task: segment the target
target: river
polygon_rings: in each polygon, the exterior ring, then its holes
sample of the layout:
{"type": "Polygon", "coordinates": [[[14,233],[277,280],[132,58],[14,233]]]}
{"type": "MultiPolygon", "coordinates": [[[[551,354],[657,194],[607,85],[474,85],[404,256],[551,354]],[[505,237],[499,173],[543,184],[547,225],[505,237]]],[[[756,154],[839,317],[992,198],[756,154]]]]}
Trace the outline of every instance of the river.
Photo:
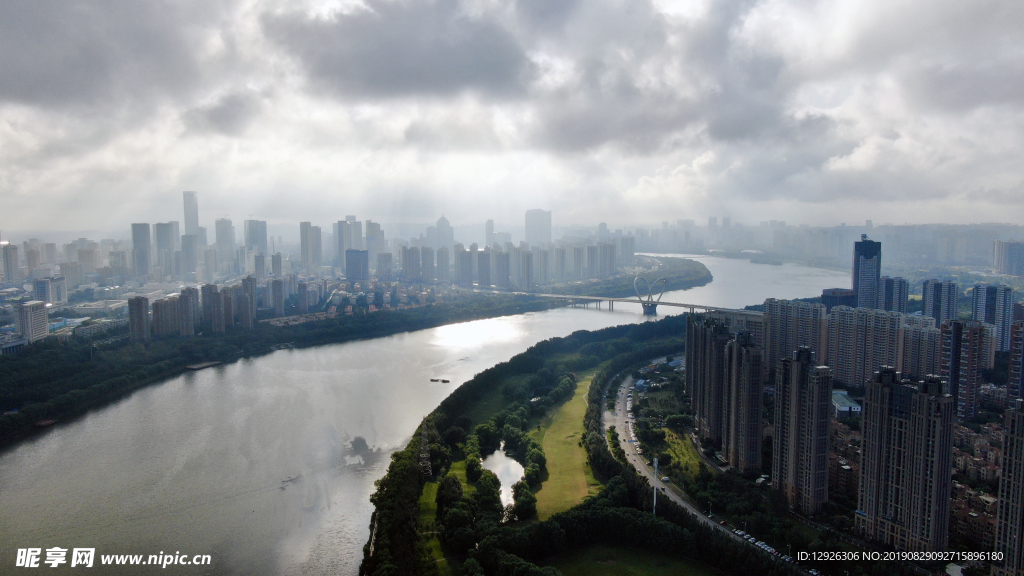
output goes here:
{"type": "MultiPolygon", "coordinates": [[[[566,308],[463,323],[366,341],[279,352],[181,376],[137,391],[119,401],[47,431],[0,454],[0,574],[13,570],[17,548],[50,548],[96,548],[96,565],[89,573],[136,573],[140,570],[100,568],[100,554],[210,554],[212,566],[169,566],[177,574],[355,575],[368,534],[373,482],[384,474],[392,452],[404,446],[421,419],[461,383],[487,367],[507,359],[541,340],[581,330],[644,321],[639,305],[619,303],[614,311],[566,308]]],[[[817,295],[823,288],[849,285],[849,274],[794,265],[772,266],[714,257],[693,257],[707,264],[715,279],[710,285],[665,294],[664,300],[739,308],[772,297],[793,298],[817,295]]],[[[660,314],[681,313],[681,308],[661,307],[660,314]]],[[[73,571],[66,563],[53,574],[73,571]]]]}

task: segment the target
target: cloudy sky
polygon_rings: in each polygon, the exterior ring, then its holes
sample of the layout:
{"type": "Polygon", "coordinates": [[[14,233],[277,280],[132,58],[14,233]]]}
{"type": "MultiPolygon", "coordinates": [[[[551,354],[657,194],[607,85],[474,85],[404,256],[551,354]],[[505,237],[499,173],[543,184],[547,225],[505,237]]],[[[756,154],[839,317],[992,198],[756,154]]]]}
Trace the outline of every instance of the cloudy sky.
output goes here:
{"type": "Polygon", "coordinates": [[[328,224],[350,214],[385,222],[431,222],[442,212],[459,225],[490,219],[519,225],[527,208],[552,209],[555,226],[608,221],[613,227],[728,214],[735,222],[783,219],[791,223],[1024,222],[1024,8],[1011,1],[801,0],[696,1],[591,0],[375,0],[314,3],[238,0],[93,2],[12,0],[0,6],[0,230],[115,230],[133,221],[181,220],[181,190],[198,190],[203,225],[220,216],[328,224]]]}

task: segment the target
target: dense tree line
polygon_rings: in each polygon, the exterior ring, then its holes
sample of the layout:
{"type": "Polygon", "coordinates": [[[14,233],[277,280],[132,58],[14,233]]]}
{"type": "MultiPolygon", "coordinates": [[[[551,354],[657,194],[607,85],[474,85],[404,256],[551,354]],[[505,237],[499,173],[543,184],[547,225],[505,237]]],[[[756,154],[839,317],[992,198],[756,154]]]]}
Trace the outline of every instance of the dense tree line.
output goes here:
{"type": "Polygon", "coordinates": [[[0,356],[0,413],[17,409],[18,413],[0,416],[0,444],[14,440],[35,422],[47,418],[66,418],[109,401],[141,386],[180,374],[187,365],[209,361],[229,362],[270,352],[276,345],[287,344],[304,347],[379,337],[405,331],[418,330],[461,321],[541,310],[561,305],[557,302],[524,296],[473,294],[451,301],[423,307],[346,316],[285,326],[273,326],[261,323],[251,331],[233,330],[223,334],[203,335],[192,338],[169,338],[134,344],[123,338],[111,341],[108,334],[95,341],[75,339],[65,343],[49,339],[27,346],[20,354],[0,356]]]}

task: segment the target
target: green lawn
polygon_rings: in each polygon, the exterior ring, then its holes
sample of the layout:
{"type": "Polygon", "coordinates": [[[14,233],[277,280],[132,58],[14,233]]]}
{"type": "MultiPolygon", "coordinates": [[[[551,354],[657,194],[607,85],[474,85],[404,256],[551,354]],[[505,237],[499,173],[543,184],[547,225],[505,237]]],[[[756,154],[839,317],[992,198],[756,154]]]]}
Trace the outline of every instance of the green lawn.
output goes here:
{"type": "Polygon", "coordinates": [[[466,460],[457,461],[452,463],[449,469],[449,473],[454,474],[461,482],[464,495],[470,495],[476,492],[475,486],[469,483],[466,474],[466,460]]]}
{"type": "Polygon", "coordinates": [[[545,520],[554,514],[568,509],[580,503],[587,497],[599,493],[602,485],[595,479],[587,461],[587,452],[580,444],[584,432],[583,421],[586,411],[588,390],[596,369],[580,374],[581,380],[578,384],[573,397],[544,417],[531,433],[533,437],[543,448],[547,461],[547,476],[536,493],[538,518],[545,520]]]}
{"type": "Polygon", "coordinates": [[[717,576],[719,572],[698,563],[640,549],[603,546],[592,546],[553,558],[548,564],[558,569],[566,576],[717,576]]]}
{"type": "Polygon", "coordinates": [[[679,464],[688,480],[695,478],[699,470],[699,466],[701,459],[695,448],[689,438],[684,436],[679,435],[668,428],[664,428],[666,443],[669,445],[667,451],[671,454],[674,462],[679,464]]]}

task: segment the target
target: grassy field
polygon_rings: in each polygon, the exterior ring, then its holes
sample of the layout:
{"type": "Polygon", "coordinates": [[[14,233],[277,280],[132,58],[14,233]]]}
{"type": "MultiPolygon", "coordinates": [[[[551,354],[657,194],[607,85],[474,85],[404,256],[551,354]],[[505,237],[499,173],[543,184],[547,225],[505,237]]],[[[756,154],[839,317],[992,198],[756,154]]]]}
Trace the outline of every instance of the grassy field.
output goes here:
{"type": "Polygon", "coordinates": [[[542,447],[547,459],[547,476],[536,493],[538,517],[543,521],[558,512],[564,511],[581,502],[588,496],[598,494],[602,485],[595,479],[587,461],[587,452],[580,444],[584,432],[583,423],[589,386],[597,369],[579,375],[581,379],[573,397],[544,417],[531,434],[542,447]]]}
{"type": "Polygon", "coordinates": [[[692,480],[698,472],[701,459],[691,441],[687,437],[681,436],[669,429],[665,427],[666,440],[668,447],[667,451],[672,455],[673,461],[679,464],[688,480],[692,480]]]}
{"type": "Polygon", "coordinates": [[[670,556],[637,549],[602,546],[593,546],[554,558],[548,564],[563,572],[564,576],[717,576],[719,572],[700,564],[670,556]]]}

